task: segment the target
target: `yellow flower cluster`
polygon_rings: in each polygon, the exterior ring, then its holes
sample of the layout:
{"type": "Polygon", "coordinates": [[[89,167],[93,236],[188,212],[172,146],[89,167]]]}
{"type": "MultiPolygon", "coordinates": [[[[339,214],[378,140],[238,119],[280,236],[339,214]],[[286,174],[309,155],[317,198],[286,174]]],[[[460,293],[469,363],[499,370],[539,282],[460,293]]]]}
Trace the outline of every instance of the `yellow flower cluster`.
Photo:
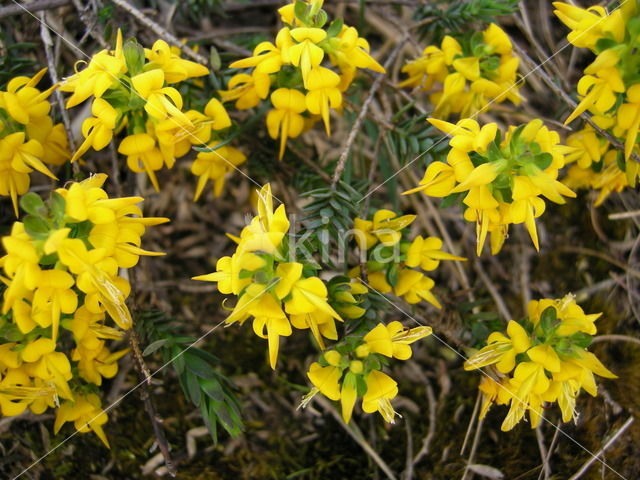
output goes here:
{"type": "Polygon", "coordinates": [[[593,6],[586,9],[560,2],[554,3],[556,15],[571,31],[566,38],[576,47],[590,49],[596,56],[595,60],[584,69],[584,75],[577,84],[577,91],[580,101],[577,107],[566,120],[566,125],[585,112],[589,112],[597,125],[624,142],[624,157],[588,125],[570,136],[567,143],[575,148],[575,153],[567,161],[576,161],[576,166],[569,171],[569,181],[577,186],[594,188],[601,191],[596,203],[600,204],[612,191],[619,191],[628,185],[634,187],[640,171],[640,164],[631,158],[632,154],[640,152],[637,139],[640,128],[640,81],[638,77],[638,60],[637,50],[640,45],[640,14],[636,1],[625,1],[609,13],[603,6],[593,6]]]}
{"type": "Polygon", "coordinates": [[[18,196],[24,194],[29,190],[30,182],[29,174],[35,170],[55,179],[54,175],[45,164],[61,166],[69,157],[66,133],[62,124],[54,124],[50,114],[51,106],[47,99],[57,86],[55,85],[41,92],[36,86],[47,70],[43,69],[30,78],[25,76],[15,77],[8,82],[6,91],[0,91],[0,196],[11,196],[16,217],[19,215],[18,196]]]}
{"type": "MultiPolygon", "coordinates": [[[[371,220],[356,218],[354,222],[355,239],[361,252],[366,252],[366,265],[368,282],[371,287],[382,294],[393,293],[413,305],[423,300],[429,302],[437,308],[441,308],[439,301],[431,291],[435,285],[435,281],[422,272],[434,271],[438,267],[441,260],[454,260],[463,261],[467,259],[441,251],[443,243],[439,238],[417,236],[411,242],[403,237],[404,231],[415,219],[416,215],[406,215],[398,217],[395,212],[383,209],[376,211],[371,220]]],[[[356,266],[350,271],[350,275],[357,277],[360,273],[360,266],[356,266]]]]}
{"type": "Polygon", "coordinates": [[[435,161],[428,166],[419,187],[403,193],[407,194],[421,191],[428,196],[441,197],[467,192],[462,202],[466,207],[463,218],[477,224],[477,254],[480,255],[486,239],[487,233],[491,232],[491,250],[494,255],[500,251],[507,235],[509,225],[524,223],[537,250],[539,245],[535,219],[542,215],[545,209],[544,197],[558,204],[566,203],[563,197],[575,197],[575,193],[557,179],[559,171],[565,164],[565,154],[572,152],[571,148],[559,144],[560,138],[556,132],[550,130],[538,119],[517,127],[511,126],[502,140],[497,124],[491,123],[481,127],[474,119],[462,119],[455,125],[441,120],[429,119],[430,123],[452,137],[449,143],[451,147],[446,162],[435,161]]]}
{"type": "Polygon", "coordinates": [[[362,399],[362,410],[366,413],[379,412],[386,422],[393,423],[396,415],[390,401],[398,394],[397,383],[381,370],[386,361],[385,357],[406,360],[412,356],[410,344],[431,334],[433,329],[424,326],[408,329],[396,320],[386,325],[380,322],[366,334],[322,353],[319,362],[315,362],[310,365],[307,375],[314,387],[303,399],[302,406],[306,406],[316,394],[321,393],[331,400],[340,401],[343,419],[347,424],[350,420],[358,397],[362,399]]]}
{"type": "Polygon", "coordinates": [[[342,106],[342,95],[352,83],[358,68],[384,73],[384,68],[369,55],[369,45],[365,38],[359,37],[357,30],[336,19],[326,29],[327,13],[321,9],[323,1],[310,0],[306,2],[297,1],[278,9],[284,26],[279,32],[274,43],[263,42],[256,46],[252,56],[232,63],[231,68],[251,69],[249,73],[238,73],[229,80],[228,90],[220,92],[224,102],[234,101],[237,109],[250,109],[269,97],[273,109],[268,112],[266,122],[269,134],[274,139],[280,139],[279,159],[283,158],[287,139],[297,137],[321,118],[330,136],[330,109],[339,110],[342,106]],[[337,68],[339,73],[322,64],[327,58],[330,65],[337,68]]]}
{"type": "Polygon", "coordinates": [[[118,275],[118,269],[130,268],[137,264],[140,255],[162,255],[139,248],[146,227],[166,222],[166,218],[143,218],[141,209],[137,205],[142,197],[110,198],[102,188],[106,175],[101,174],[56,190],[45,204],[34,192],[24,196],[20,204],[28,214],[22,222],[15,222],[9,235],[1,238],[6,254],[0,261],[5,276],[0,276],[4,289],[2,306],[0,348],[0,413],[5,416],[16,416],[28,408],[35,413],[42,413],[48,408],[57,408],[54,433],[66,422],[73,421],[80,432],[93,430],[108,447],[107,439],[101,427],[107,420],[106,413],[100,413],[100,398],[96,393],[104,378],[112,378],[118,371],[117,360],[127,353],[127,349],[112,352],[107,345],[107,340],[119,340],[132,324],[132,317],[125,303],[130,291],[129,281],[118,275]],[[115,327],[108,325],[108,317],[115,323],[115,327]]]}
{"type": "Polygon", "coordinates": [[[617,378],[587,349],[596,330],[594,323],[602,314],[585,314],[582,308],[577,305],[573,296],[567,295],[563,299],[531,301],[528,306],[528,317],[520,323],[512,320],[508,323],[506,334],[495,332],[488,337],[487,345],[466,361],[464,365],[465,370],[473,370],[492,365],[495,367],[495,379],[489,376],[483,378],[479,386],[483,399],[481,414],[482,419],[492,404],[509,405],[509,411],[502,425],[503,432],[510,430],[529,412],[531,428],[536,428],[542,420],[545,403],[557,403],[561,409],[563,421],[567,422],[576,418],[576,398],[583,389],[593,396],[598,395],[594,374],[607,378],[617,378]]]}
{"type": "Polygon", "coordinates": [[[315,275],[314,269],[309,264],[286,260],[296,252],[289,252],[289,223],[284,204],[274,210],[270,184],[260,189],[257,208],[258,214],[242,231],[239,237],[231,237],[238,243],[234,255],[218,259],[215,273],[194,277],[198,280],[217,282],[218,290],[224,294],[232,294],[238,297],[236,305],[226,320],[227,324],[237,323],[241,324],[253,317],[253,331],[260,337],[268,340],[270,366],[276,368],[280,336],[291,336],[292,326],[298,329],[309,329],[321,349],[325,349],[323,337],[332,340],[337,340],[338,336],[335,321],[343,322],[343,318],[358,318],[364,314],[364,310],[356,306],[357,301],[353,295],[358,295],[366,292],[366,288],[354,283],[334,283],[329,290],[326,283],[315,275]],[[341,310],[342,317],[336,310],[341,310]]]}
{"type": "Polygon", "coordinates": [[[72,93],[65,106],[71,108],[92,97],[91,114],[82,124],[83,142],[70,160],[76,161],[90,149],[101,150],[111,142],[115,134],[125,130],[127,135],[119,142],[118,152],[126,157],[128,167],[135,172],[146,172],[157,192],[159,188],[156,172],[164,167],[172,168],[178,159],[187,155],[193,146],[209,147],[210,151],[198,153],[190,171],[199,178],[194,197],[197,201],[209,179],[214,182],[214,195],[219,196],[223,188],[225,175],[247,159],[242,152],[228,145],[221,145],[223,132],[231,126],[231,121],[222,103],[215,98],[210,99],[201,111],[193,109],[185,110],[183,98],[175,86],[191,78],[207,75],[210,71],[202,65],[180,58],[178,49],[161,40],[156,41],[150,49],[143,49],[132,39],[123,44],[122,33],[118,31],[115,50],[101,50],[93,56],[87,66],[65,80],[60,89],[72,93]]]}
{"type": "Polygon", "coordinates": [[[492,23],[484,31],[462,36],[459,40],[448,35],[443,38],[440,47],[432,45],[425,48],[421,57],[406,64],[402,69],[409,77],[399,85],[417,87],[430,93],[429,99],[435,108],[432,115],[437,118],[446,119],[455,114],[459,114],[461,118],[472,117],[486,110],[494,103],[501,103],[508,100],[517,105],[521,102],[517,77],[519,58],[513,54],[511,41],[506,33],[498,26],[492,23]]]}

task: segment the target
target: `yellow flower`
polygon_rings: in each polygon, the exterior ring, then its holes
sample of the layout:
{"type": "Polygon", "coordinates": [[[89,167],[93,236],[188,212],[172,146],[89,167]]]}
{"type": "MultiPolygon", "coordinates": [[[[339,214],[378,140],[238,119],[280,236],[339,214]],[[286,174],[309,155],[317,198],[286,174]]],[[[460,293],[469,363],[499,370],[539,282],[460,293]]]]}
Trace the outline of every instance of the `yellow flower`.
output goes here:
{"type": "Polygon", "coordinates": [[[293,44],[288,26],[281,29],[276,37],[276,44],[269,42],[262,42],[255,47],[253,52],[253,56],[251,57],[236,61],[230,64],[228,68],[255,68],[255,72],[259,74],[271,74],[280,71],[283,64],[289,63],[289,58],[288,50],[293,44]]]}
{"type": "Polygon", "coordinates": [[[157,178],[154,171],[160,170],[163,166],[164,159],[162,154],[156,146],[156,141],[148,133],[141,133],[139,134],[129,135],[122,140],[118,148],[118,152],[127,156],[127,164],[130,169],[135,172],[146,172],[150,179],[155,190],[160,190],[157,178]]]}
{"type": "Polygon", "coordinates": [[[369,69],[379,73],[385,73],[385,69],[369,54],[370,48],[367,40],[359,36],[357,28],[344,26],[342,30],[336,38],[338,41],[336,46],[330,51],[330,55],[333,62],[338,65],[341,70],[369,69]]]}
{"type": "Polygon", "coordinates": [[[236,101],[235,106],[238,110],[243,110],[252,108],[259,104],[261,99],[265,99],[268,97],[271,84],[271,79],[268,74],[260,73],[254,71],[252,75],[241,73],[235,75],[229,80],[228,85],[229,90],[223,90],[219,92],[223,102],[236,101]]]}
{"type": "Polygon", "coordinates": [[[74,401],[69,401],[65,402],[57,409],[54,427],[54,434],[57,434],[61,427],[67,422],[74,422],[75,429],[82,433],[93,431],[100,439],[107,448],[109,448],[109,443],[102,427],[108,420],[107,414],[101,408],[100,398],[95,394],[87,394],[85,395],[77,395],[74,401]]]}
{"type": "Polygon", "coordinates": [[[494,52],[503,55],[511,53],[512,49],[512,44],[508,36],[498,25],[491,23],[483,33],[483,40],[485,44],[491,46],[494,52]]]}
{"type": "Polygon", "coordinates": [[[116,262],[110,258],[105,258],[105,251],[101,249],[87,250],[81,239],[66,239],[61,242],[58,252],[60,260],[73,273],[77,275],[76,284],[79,289],[86,294],[85,305],[95,313],[106,310],[119,327],[126,330],[132,326],[132,317],[125,303],[130,288],[125,279],[116,276],[117,268],[116,262]]]}
{"type": "Polygon", "coordinates": [[[398,393],[397,383],[389,376],[377,370],[372,370],[365,379],[367,390],[362,401],[362,409],[367,413],[371,413],[378,411],[387,422],[394,423],[394,419],[396,414],[390,402],[398,393]]]}
{"type": "Polygon", "coordinates": [[[178,48],[173,49],[163,40],[159,39],[153,45],[151,49],[145,49],[145,56],[149,61],[146,67],[150,69],[159,68],[164,72],[165,80],[168,84],[180,82],[190,78],[203,76],[208,74],[209,70],[204,66],[194,62],[180,58],[178,48]]]}
{"type": "Polygon", "coordinates": [[[566,155],[566,163],[576,162],[579,167],[583,169],[589,168],[594,163],[599,163],[609,147],[609,143],[605,139],[600,137],[591,126],[587,125],[582,129],[568,136],[566,141],[567,145],[573,149],[570,153],[566,155]]]}
{"type": "Polygon", "coordinates": [[[240,274],[243,270],[252,272],[261,268],[265,265],[265,261],[260,257],[254,254],[253,253],[236,253],[230,257],[226,256],[219,259],[216,264],[216,272],[210,274],[193,277],[193,280],[217,282],[220,293],[238,295],[240,291],[251,283],[251,278],[240,278],[240,274]]]}
{"type": "Polygon", "coordinates": [[[380,323],[365,335],[363,339],[365,343],[356,349],[359,357],[364,357],[371,352],[380,354],[402,360],[406,360],[410,358],[412,354],[410,344],[431,334],[433,330],[429,327],[418,327],[410,329],[405,328],[399,321],[393,321],[386,325],[380,323]]]}
{"type": "Polygon", "coordinates": [[[328,291],[323,281],[317,277],[308,277],[310,278],[299,279],[292,284],[290,293],[291,298],[285,302],[285,311],[292,315],[298,315],[312,313],[318,310],[342,322],[342,320],[335,310],[330,306],[327,300],[328,291]]]}
{"type": "Polygon", "coordinates": [[[535,248],[539,251],[539,244],[535,219],[543,214],[546,208],[544,201],[537,196],[539,192],[529,177],[519,176],[514,178],[513,197],[513,201],[508,210],[508,216],[503,220],[507,223],[515,223],[513,224],[525,223],[535,248]]]}
{"type": "MultiPolygon", "coordinates": [[[[448,74],[445,52],[436,46],[428,46],[422,51],[422,56],[415,60],[408,63],[402,67],[402,71],[408,74],[409,78],[398,85],[401,87],[408,86],[421,87],[422,90],[429,91],[435,82],[443,83],[448,74]]],[[[449,42],[453,49],[457,50],[457,53],[461,53],[461,48],[458,42],[451,37],[446,36],[445,39],[449,39],[449,42]]]]}
{"type": "Polygon", "coordinates": [[[182,97],[178,91],[172,87],[163,87],[165,80],[165,75],[163,70],[155,69],[134,76],[131,80],[133,86],[139,95],[147,101],[144,107],[145,110],[150,116],[159,120],[163,120],[169,116],[173,118],[179,123],[183,125],[191,125],[191,123],[181,110],[183,105],[182,97]]]}
{"type": "MultiPolygon", "coordinates": [[[[65,199],[65,214],[77,222],[81,222],[88,220],[97,225],[113,222],[115,219],[115,214],[113,210],[113,206],[122,204],[122,200],[109,200],[106,192],[101,188],[108,177],[106,174],[96,174],[80,182],[74,182],[67,188],[60,188],[55,191],[65,199]]],[[[135,203],[142,199],[134,198],[125,200],[125,204],[131,202],[135,203]]],[[[63,237],[67,236],[61,233],[63,237]]]]}
{"type": "Polygon", "coordinates": [[[18,203],[18,196],[27,192],[30,184],[29,173],[36,170],[53,179],[57,179],[44,164],[41,160],[44,156],[44,151],[41,144],[35,140],[26,140],[25,132],[14,132],[0,139],[0,195],[10,196],[12,200],[16,217],[19,216],[18,203]]]}
{"type": "Polygon", "coordinates": [[[430,303],[437,308],[441,308],[441,305],[431,291],[435,284],[432,279],[417,271],[405,268],[401,270],[398,275],[398,281],[394,288],[395,295],[403,297],[409,304],[414,304],[424,300],[430,303]]]}
{"type": "Polygon", "coordinates": [[[312,68],[320,65],[324,57],[324,51],[317,44],[326,38],[327,32],[319,28],[299,27],[291,30],[290,35],[298,43],[289,47],[289,57],[292,65],[300,68],[305,88],[309,88],[308,86],[309,74],[312,68]]]}
{"type": "Polygon", "coordinates": [[[76,310],[72,318],[65,324],[65,328],[72,332],[76,345],[93,350],[97,349],[102,344],[101,340],[105,339],[120,340],[125,333],[120,330],[104,325],[105,317],[105,313],[95,313],[91,312],[83,305],[76,310]]]}
{"type": "Polygon", "coordinates": [[[617,97],[616,93],[625,93],[625,88],[624,83],[617,68],[613,67],[600,69],[596,74],[596,76],[588,75],[583,76],[578,83],[577,90],[579,95],[583,97],[576,108],[564,122],[565,125],[571,122],[581,114],[587,110],[594,110],[594,113],[604,113],[614,106],[617,97]]]}
{"type": "Polygon", "coordinates": [[[542,400],[540,396],[548,390],[550,383],[542,366],[533,362],[522,362],[516,368],[513,379],[510,384],[510,388],[515,390],[511,403],[510,409],[501,426],[501,431],[509,431],[522,419],[528,409],[530,413],[531,428],[536,428],[540,422],[542,417],[542,400]]]}
{"type": "Polygon", "coordinates": [[[342,95],[340,91],[337,87],[340,82],[340,78],[335,72],[323,67],[319,66],[314,68],[309,72],[308,81],[308,92],[305,98],[306,107],[310,113],[317,115],[321,115],[324,123],[327,135],[330,136],[330,127],[329,112],[330,108],[337,109],[342,105],[342,95]]]}
{"type": "Polygon", "coordinates": [[[324,367],[317,362],[315,362],[310,365],[307,376],[317,390],[328,398],[335,401],[340,400],[340,386],[339,382],[341,375],[341,371],[338,367],[331,365],[324,367]]]}
{"type": "Polygon", "coordinates": [[[119,268],[131,268],[138,264],[140,255],[151,256],[163,256],[163,252],[153,252],[140,248],[142,236],[145,232],[145,227],[166,223],[170,219],[161,217],[142,217],[142,210],[135,203],[141,201],[141,197],[126,197],[121,199],[113,199],[121,203],[112,203],[113,212],[115,216],[112,222],[94,225],[89,234],[88,240],[94,248],[100,248],[105,250],[107,255],[113,258],[119,268]],[[134,217],[128,215],[136,215],[134,217]]]}
{"type": "Polygon", "coordinates": [[[586,48],[594,48],[596,43],[599,39],[604,37],[602,29],[605,25],[603,20],[607,15],[606,8],[599,6],[593,6],[587,9],[583,9],[576,6],[560,2],[554,2],[553,6],[557,9],[553,11],[563,23],[572,30],[567,37],[570,43],[577,47],[586,48]]]}
{"type": "Polygon", "coordinates": [[[126,71],[126,64],[123,58],[112,55],[106,50],[102,50],[93,56],[85,69],[79,72],[66,79],[60,86],[60,90],[67,92],[73,92],[72,96],[67,100],[66,108],[71,108],[81,103],[92,95],[99,99],[109,89],[113,86],[119,84],[119,80],[126,71]]]}
{"type": "Polygon", "coordinates": [[[400,240],[403,234],[399,231],[410,225],[415,219],[417,215],[406,215],[398,217],[396,213],[385,209],[380,209],[374,215],[372,221],[356,218],[354,221],[354,229],[356,242],[361,250],[367,250],[374,246],[379,242],[386,246],[391,246],[397,244],[400,240]]]}
{"type": "Polygon", "coordinates": [[[78,299],[76,293],[71,289],[74,284],[74,279],[69,273],[59,270],[43,270],[38,279],[38,287],[35,292],[32,301],[32,308],[31,313],[34,321],[42,327],[52,326],[52,339],[56,342],[60,318],[61,313],[70,314],[75,313],[78,303],[78,299]]]}
{"type": "Polygon", "coordinates": [[[635,84],[627,89],[627,102],[619,107],[617,113],[617,124],[619,128],[626,132],[625,147],[625,159],[628,160],[637,144],[637,138],[640,127],[640,84],[635,84]]]}
{"type": "Polygon", "coordinates": [[[453,138],[449,141],[450,146],[457,150],[464,152],[475,151],[479,153],[484,153],[489,145],[495,138],[497,131],[497,123],[484,124],[481,128],[478,122],[472,119],[463,119],[454,124],[433,118],[427,120],[437,128],[453,138]]]}
{"type": "Polygon", "coordinates": [[[290,336],[292,332],[291,324],[282,309],[279,302],[270,294],[265,294],[250,307],[249,313],[255,317],[253,321],[253,330],[259,337],[268,339],[269,355],[270,367],[275,370],[279,348],[279,336],[290,336]],[[263,333],[266,328],[267,334],[263,333]]]}
{"type": "Polygon", "coordinates": [[[79,374],[85,380],[99,386],[102,385],[102,378],[112,378],[117,374],[118,368],[117,361],[130,351],[128,348],[112,353],[106,346],[104,342],[99,342],[98,346],[94,348],[89,348],[85,345],[79,345],[72,353],[72,360],[77,361],[79,374]]]}
{"type": "Polygon", "coordinates": [[[58,166],[62,165],[68,161],[70,156],[66,132],[62,123],[54,124],[52,119],[48,116],[32,119],[26,127],[27,137],[37,141],[43,146],[43,154],[42,159],[45,163],[58,166]]]}
{"type": "MultiPolygon", "coordinates": [[[[198,200],[202,193],[206,184],[209,180],[213,180],[213,192],[216,197],[220,196],[224,187],[225,175],[233,170],[239,165],[246,161],[246,156],[236,148],[228,146],[222,146],[211,152],[199,152],[191,167],[191,172],[199,177],[194,196],[194,201],[198,200]]],[[[215,147],[219,142],[213,142],[207,147],[215,147]]]]}
{"type": "Polygon", "coordinates": [[[447,164],[439,161],[434,161],[428,166],[422,179],[419,183],[420,186],[401,193],[406,195],[420,191],[429,196],[438,197],[444,197],[450,194],[456,184],[456,177],[454,168],[447,164]]]}
{"type": "Polygon", "coordinates": [[[30,377],[22,368],[11,368],[4,373],[0,379],[0,413],[4,416],[15,416],[22,413],[35,401],[42,398],[53,399],[55,394],[55,390],[49,386],[33,387],[30,377]]]}
{"type": "Polygon", "coordinates": [[[251,223],[241,231],[241,240],[237,251],[242,252],[263,251],[267,253],[274,253],[280,245],[286,233],[288,232],[290,224],[287,218],[286,210],[284,205],[278,206],[274,212],[273,203],[273,198],[270,184],[265,184],[258,193],[258,200],[257,205],[258,215],[252,219],[251,223]]]}
{"type": "Polygon", "coordinates": [[[322,337],[332,340],[339,340],[334,317],[319,309],[312,312],[303,314],[293,315],[290,316],[291,324],[296,328],[301,329],[305,329],[309,328],[320,349],[323,350],[326,348],[322,337]]]}
{"type": "Polygon", "coordinates": [[[271,93],[271,101],[275,109],[270,111],[267,115],[266,122],[269,134],[274,139],[280,138],[279,159],[283,159],[287,138],[295,138],[301,134],[304,126],[304,119],[300,114],[306,110],[305,96],[297,90],[284,88],[280,88],[271,93]]]}
{"type": "Polygon", "coordinates": [[[8,82],[6,91],[0,93],[0,108],[4,109],[15,121],[23,125],[27,125],[38,119],[45,117],[49,114],[51,106],[47,99],[55,89],[57,84],[42,92],[35,87],[47,71],[47,68],[41,70],[31,78],[24,76],[14,77],[8,82]]]}
{"type": "Polygon", "coordinates": [[[516,360],[516,355],[526,352],[530,348],[531,344],[529,336],[522,326],[511,319],[507,326],[507,336],[499,332],[493,332],[487,339],[487,346],[483,348],[475,354],[464,363],[464,369],[468,371],[478,369],[490,365],[496,364],[496,368],[502,373],[508,373],[512,371],[515,366],[516,360]]]}
{"type": "Polygon", "coordinates": [[[93,117],[89,117],[83,121],[82,128],[82,133],[85,139],[71,158],[71,163],[80,158],[89,148],[99,151],[107,146],[113,137],[113,131],[116,126],[116,120],[118,116],[118,112],[106,101],[100,98],[95,98],[92,104],[92,111],[93,117]]]}
{"type": "Polygon", "coordinates": [[[441,250],[443,244],[442,240],[436,237],[427,237],[426,239],[421,236],[416,236],[407,251],[407,257],[405,262],[408,267],[416,267],[420,266],[421,270],[430,271],[435,270],[438,266],[441,260],[449,260],[466,261],[465,258],[446,253],[441,250]]]}

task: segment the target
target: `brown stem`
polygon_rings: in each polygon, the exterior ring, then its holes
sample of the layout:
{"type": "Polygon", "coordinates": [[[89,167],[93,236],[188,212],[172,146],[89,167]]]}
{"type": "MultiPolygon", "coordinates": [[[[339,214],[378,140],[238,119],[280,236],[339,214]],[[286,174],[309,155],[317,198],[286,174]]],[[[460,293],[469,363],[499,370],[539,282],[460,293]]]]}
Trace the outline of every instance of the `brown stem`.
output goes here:
{"type": "Polygon", "coordinates": [[[135,330],[130,330],[129,341],[133,354],[140,379],[142,382],[140,390],[140,396],[143,402],[151,423],[158,446],[164,458],[166,467],[169,473],[175,477],[177,472],[170,455],[169,446],[161,425],[161,421],[156,412],[155,406],[149,388],[151,381],[152,375],[145,362],[141,352],[139,338],[135,330]]]}
{"type": "Polygon", "coordinates": [[[33,13],[44,10],[52,9],[67,5],[71,3],[71,0],[37,0],[32,2],[24,4],[19,4],[15,1],[15,5],[10,5],[0,8],[0,19],[6,17],[12,16],[24,13],[33,13]]]}
{"type": "MultiPolygon", "coordinates": [[[[376,79],[373,84],[358,116],[349,134],[343,150],[339,158],[338,163],[334,172],[331,187],[335,188],[343,172],[351,149],[361,125],[367,113],[375,94],[381,85],[384,78],[384,74],[378,74],[376,79]]],[[[387,59],[383,67],[388,70],[395,59],[408,39],[406,35],[396,46],[387,59]]]]}
{"type": "Polygon", "coordinates": [[[183,43],[176,37],[135,7],[133,6],[125,0],[112,0],[113,3],[120,8],[133,16],[141,23],[150,29],[164,40],[171,44],[179,48],[188,56],[197,62],[207,66],[208,62],[207,59],[183,43]]]}

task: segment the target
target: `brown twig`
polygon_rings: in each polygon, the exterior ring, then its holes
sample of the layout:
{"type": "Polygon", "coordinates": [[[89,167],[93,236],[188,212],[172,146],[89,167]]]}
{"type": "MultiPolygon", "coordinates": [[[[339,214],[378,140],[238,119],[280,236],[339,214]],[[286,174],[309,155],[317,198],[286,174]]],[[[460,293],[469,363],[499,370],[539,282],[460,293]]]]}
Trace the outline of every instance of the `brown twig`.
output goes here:
{"type": "MultiPolygon", "coordinates": [[[[331,185],[334,189],[342,175],[351,149],[361,125],[367,113],[376,92],[382,83],[385,74],[380,73],[372,85],[355,122],[349,134],[343,150],[340,156],[335,170],[333,176],[331,185]]],[[[383,67],[387,70],[393,62],[395,58],[400,52],[402,48],[408,39],[406,35],[396,46],[387,59],[383,67]]]]}
{"type": "Polygon", "coordinates": [[[608,219],[613,220],[618,220],[623,219],[632,218],[640,216],[640,210],[632,210],[634,211],[629,211],[617,213],[610,214],[608,215],[608,219]]]}
{"type": "Polygon", "coordinates": [[[462,446],[461,445],[460,456],[464,455],[465,450],[473,428],[473,426],[479,413],[481,402],[481,394],[482,393],[478,392],[475,404],[472,413],[471,417],[468,424],[462,446]]]}
{"type": "Polygon", "coordinates": [[[45,10],[56,8],[70,4],[72,0],[38,0],[36,1],[24,4],[18,4],[5,6],[0,8],[0,19],[3,18],[23,13],[33,13],[45,10]]]}
{"type": "Polygon", "coordinates": [[[139,338],[135,330],[130,330],[129,342],[132,349],[133,355],[141,382],[140,395],[151,423],[153,429],[157,444],[164,458],[166,468],[171,475],[175,477],[177,472],[170,455],[169,446],[163,429],[161,425],[161,421],[157,415],[154,403],[149,390],[152,376],[143,358],[140,348],[139,338]]]}
{"type": "Polygon", "coordinates": [[[541,429],[541,424],[539,424],[535,430],[536,434],[537,443],[539,448],[541,459],[543,463],[543,468],[541,473],[543,474],[545,480],[549,480],[551,472],[550,467],[548,461],[548,451],[544,443],[544,436],[541,429]]]}
{"type": "Polygon", "coordinates": [[[411,473],[414,466],[425,456],[429,454],[431,444],[436,432],[436,411],[437,403],[433,389],[429,382],[426,385],[426,390],[428,405],[428,431],[423,441],[420,449],[413,458],[411,466],[411,473]]]}
{"type": "Polygon", "coordinates": [[[562,252],[562,251],[590,256],[602,259],[603,260],[622,269],[630,275],[636,278],[640,278],[640,271],[634,269],[624,263],[609,256],[604,253],[584,247],[565,245],[567,246],[558,246],[556,250],[562,252]]]}
{"type": "MultiPolygon", "coordinates": [[[[550,460],[558,440],[560,432],[560,428],[555,428],[555,432],[548,450],[544,459],[543,460],[543,466],[549,466],[549,474],[551,473],[550,466],[550,460]]],[[[544,467],[539,474],[538,480],[542,480],[542,479],[546,474],[546,470],[544,467]]]]}
{"type": "MultiPolygon", "coordinates": [[[[56,69],[54,55],[52,50],[53,42],[50,32],[45,20],[46,13],[41,11],[38,15],[40,19],[40,33],[43,43],[48,66],[48,73],[53,84],[57,85],[59,81],[56,69]]],[[[56,87],[54,94],[60,113],[68,141],[71,152],[76,150],[76,144],[71,126],[71,122],[67,111],[65,108],[62,92],[56,87]]],[[[74,174],[79,173],[79,165],[75,162],[72,166],[74,174]]]]}
{"type": "Polygon", "coordinates": [[[102,26],[98,23],[97,18],[93,12],[89,13],[90,4],[83,5],[80,0],[73,0],[73,4],[78,12],[80,19],[85,25],[87,29],[86,33],[83,37],[84,40],[87,34],[91,36],[94,40],[98,42],[102,48],[108,48],[108,45],[104,38],[102,26]]]}
{"type": "MultiPolygon", "coordinates": [[[[470,471],[469,467],[473,464],[479,443],[484,419],[479,418],[477,428],[474,437],[469,456],[467,460],[464,472],[461,480],[466,480],[468,475],[470,471]]],[[[473,476],[473,473],[470,474],[473,476]]]]}
{"type": "Polygon", "coordinates": [[[575,474],[570,477],[569,480],[576,480],[580,478],[599,457],[614,443],[618,440],[627,429],[632,425],[634,421],[634,417],[630,416],[625,422],[607,441],[598,452],[590,457],[575,474]]]}
{"type": "Polygon", "coordinates": [[[628,335],[616,334],[606,334],[604,335],[599,335],[593,338],[592,343],[597,343],[607,341],[612,341],[633,343],[639,345],[640,345],[640,339],[628,335]]]}
{"type": "Polygon", "coordinates": [[[141,23],[150,29],[156,34],[169,43],[179,48],[188,56],[199,63],[206,65],[208,64],[208,60],[183,43],[176,37],[135,7],[133,6],[125,0],[112,0],[113,3],[136,18],[141,23]]]}

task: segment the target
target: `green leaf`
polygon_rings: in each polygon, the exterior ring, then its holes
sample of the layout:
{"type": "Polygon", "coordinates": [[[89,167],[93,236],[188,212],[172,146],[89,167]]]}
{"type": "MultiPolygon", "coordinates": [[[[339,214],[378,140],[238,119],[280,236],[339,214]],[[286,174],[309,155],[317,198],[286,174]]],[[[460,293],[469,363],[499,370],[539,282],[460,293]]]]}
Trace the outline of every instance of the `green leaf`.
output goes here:
{"type": "Polygon", "coordinates": [[[129,39],[124,43],[123,52],[129,76],[133,76],[142,72],[145,60],[145,53],[143,47],[134,39],[129,39]]]}
{"type": "Polygon", "coordinates": [[[201,401],[201,391],[197,376],[187,371],[184,376],[187,390],[187,394],[190,399],[195,406],[199,406],[201,401]]]}
{"type": "Polygon", "coordinates": [[[224,395],[222,387],[217,379],[200,379],[200,386],[204,393],[213,400],[217,402],[222,402],[224,399],[224,395]]]}
{"type": "Polygon", "coordinates": [[[169,340],[167,339],[161,339],[153,342],[145,348],[143,352],[142,353],[143,356],[147,356],[150,355],[167,344],[169,340]]]}
{"type": "Polygon", "coordinates": [[[335,18],[331,23],[327,30],[327,37],[331,38],[336,36],[340,33],[341,33],[343,26],[344,23],[342,18],[335,18]]]}
{"type": "Polygon", "coordinates": [[[557,313],[555,307],[552,306],[548,307],[542,312],[540,320],[540,327],[546,336],[555,328],[555,326],[557,319],[557,313]]]}
{"type": "Polygon", "coordinates": [[[215,47],[216,46],[211,45],[210,48],[210,54],[209,58],[210,62],[211,70],[215,72],[220,70],[222,64],[219,52],[218,51],[215,47]]]}
{"type": "Polygon", "coordinates": [[[589,347],[593,339],[591,335],[581,332],[577,332],[570,337],[573,344],[578,346],[582,348],[586,348],[589,347]]]}
{"type": "Polygon", "coordinates": [[[297,19],[301,21],[304,25],[309,23],[308,16],[309,10],[309,6],[305,1],[296,0],[294,7],[294,13],[297,19]]]}
{"type": "Polygon", "coordinates": [[[202,378],[207,379],[212,378],[213,372],[212,366],[200,357],[195,355],[192,352],[188,351],[182,356],[185,357],[185,366],[195,374],[202,378]]]}
{"type": "Polygon", "coordinates": [[[27,213],[31,215],[38,216],[42,215],[46,209],[45,205],[43,201],[40,196],[33,192],[29,192],[22,196],[19,203],[21,208],[27,213]]]}
{"type": "Polygon", "coordinates": [[[24,228],[27,234],[33,238],[39,240],[44,240],[48,238],[50,229],[49,225],[41,217],[32,215],[27,215],[23,220],[24,228]]]}
{"type": "Polygon", "coordinates": [[[201,412],[204,422],[208,429],[215,445],[218,441],[217,432],[217,421],[212,403],[204,400],[201,404],[201,412]]]}
{"type": "Polygon", "coordinates": [[[545,152],[537,155],[534,158],[534,163],[539,169],[543,170],[547,168],[551,165],[553,158],[551,154],[545,152]]]}
{"type": "Polygon", "coordinates": [[[317,28],[322,28],[326,23],[328,19],[328,15],[325,11],[321,9],[316,15],[316,20],[315,18],[314,26],[317,28]]]}
{"type": "Polygon", "coordinates": [[[171,350],[170,358],[172,361],[174,368],[179,375],[182,375],[185,367],[185,361],[184,356],[180,347],[174,346],[171,350]]]}

